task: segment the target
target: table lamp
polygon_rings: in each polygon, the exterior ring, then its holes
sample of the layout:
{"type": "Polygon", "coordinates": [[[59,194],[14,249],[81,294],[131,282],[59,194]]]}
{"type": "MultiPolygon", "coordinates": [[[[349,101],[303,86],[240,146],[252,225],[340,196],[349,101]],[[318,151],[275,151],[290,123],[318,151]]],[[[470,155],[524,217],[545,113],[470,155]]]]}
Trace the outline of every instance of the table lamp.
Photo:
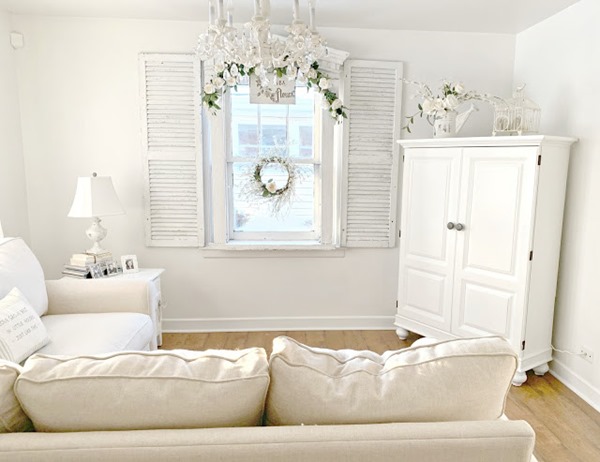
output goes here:
{"type": "Polygon", "coordinates": [[[93,219],[92,224],[87,230],[86,235],[92,240],[93,246],[85,252],[96,255],[108,252],[100,246],[99,242],[105,238],[107,234],[107,230],[101,225],[101,221],[99,217],[125,214],[124,210],[118,198],[110,176],[100,177],[94,172],[91,177],[78,177],[76,192],[71,208],[68,214],[69,217],[84,217],[93,219]]]}

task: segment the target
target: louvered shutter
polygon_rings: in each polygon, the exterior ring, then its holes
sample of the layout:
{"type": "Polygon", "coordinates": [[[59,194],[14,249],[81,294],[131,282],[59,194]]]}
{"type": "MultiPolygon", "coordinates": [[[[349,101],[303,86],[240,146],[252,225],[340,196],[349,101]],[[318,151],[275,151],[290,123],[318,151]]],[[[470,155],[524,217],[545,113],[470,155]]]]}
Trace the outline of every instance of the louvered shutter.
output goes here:
{"type": "Polygon", "coordinates": [[[142,130],[145,182],[146,246],[195,247],[204,245],[203,188],[200,83],[200,63],[196,56],[191,54],[165,54],[143,53],[140,57],[140,67],[142,99],[142,130]]]}
{"type": "Polygon", "coordinates": [[[344,103],[350,110],[344,133],[344,189],[342,209],[342,246],[351,247],[394,247],[396,240],[396,210],[398,185],[399,145],[395,142],[399,138],[403,63],[393,62],[349,60],[345,64],[344,103]]]}

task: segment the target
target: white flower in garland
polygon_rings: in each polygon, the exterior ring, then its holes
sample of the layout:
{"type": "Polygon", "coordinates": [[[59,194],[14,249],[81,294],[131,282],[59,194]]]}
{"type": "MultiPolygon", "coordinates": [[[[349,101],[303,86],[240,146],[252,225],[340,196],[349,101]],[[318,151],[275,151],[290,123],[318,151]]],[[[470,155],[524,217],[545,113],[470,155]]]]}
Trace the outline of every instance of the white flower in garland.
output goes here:
{"type": "Polygon", "coordinates": [[[327,90],[329,87],[329,81],[328,79],[323,77],[319,80],[318,85],[321,90],[327,90]]]}

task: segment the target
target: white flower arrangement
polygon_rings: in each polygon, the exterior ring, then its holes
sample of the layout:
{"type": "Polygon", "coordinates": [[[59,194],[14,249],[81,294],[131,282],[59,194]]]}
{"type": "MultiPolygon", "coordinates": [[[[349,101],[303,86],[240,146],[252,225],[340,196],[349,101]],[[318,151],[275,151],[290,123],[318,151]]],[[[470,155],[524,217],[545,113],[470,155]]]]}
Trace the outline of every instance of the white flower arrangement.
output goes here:
{"type": "Polygon", "coordinates": [[[402,128],[411,133],[410,125],[414,123],[414,119],[417,115],[421,117],[425,116],[431,124],[433,118],[443,116],[445,112],[455,111],[463,103],[470,100],[478,100],[493,103],[498,101],[502,101],[501,98],[485,93],[481,93],[474,91],[466,91],[463,83],[444,80],[438,93],[436,95],[428,85],[418,81],[412,81],[404,79],[404,82],[410,84],[418,86],[417,94],[412,97],[421,97],[422,102],[418,104],[418,110],[415,114],[406,117],[409,122],[402,128]]]}
{"type": "MultiPolygon", "coordinates": [[[[282,61],[279,66],[274,69],[275,75],[279,78],[285,76],[290,80],[296,80],[304,84],[309,88],[313,88],[321,94],[324,100],[323,108],[327,110],[333,118],[340,122],[347,117],[347,109],[334,91],[330,90],[331,84],[329,77],[320,71],[318,62],[314,61],[310,66],[305,64],[299,65],[282,61]]],[[[247,68],[242,64],[232,63],[217,63],[215,67],[216,76],[206,83],[203,90],[202,101],[211,112],[215,112],[221,109],[219,102],[220,98],[230,87],[237,90],[237,86],[245,76],[256,74],[263,85],[268,85],[269,78],[265,70],[262,66],[247,68]]]]}

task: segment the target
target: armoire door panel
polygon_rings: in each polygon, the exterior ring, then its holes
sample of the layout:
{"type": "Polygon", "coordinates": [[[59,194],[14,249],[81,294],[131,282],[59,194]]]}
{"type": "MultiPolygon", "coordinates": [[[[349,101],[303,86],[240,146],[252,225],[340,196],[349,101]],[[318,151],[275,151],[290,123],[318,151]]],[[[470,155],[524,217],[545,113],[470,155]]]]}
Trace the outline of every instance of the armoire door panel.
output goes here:
{"type": "Polygon", "coordinates": [[[519,216],[519,204],[521,200],[521,179],[524,166],[520,163],[501,161],[476,160],[471,163],[470,174],[468,178],[469,190],[465,211],[466,217],[465,221],[468,225],[468,239],[465,251],[465,267],[477,268],[497,273],[501,273],[515,275],[516,241],[519,216]]]}
{"type": "Polygon", "coordinates": [[[514,300],[515,296],[514,292],[500,290],[493,288],[469,282],[465,282],[461,288],[461,301],[463,307],[456,326],[463,335],[482,336],[493,334],[502,336],[508,338],[511,336],[511,315],[514,310],[514,300]]]}
{"type": "Polygon", "coordinates": [[[407,201],[406,216],[404,221],[407,225],[405,241],[407,255],[446,263],[448,258],[448,235],[446,227],[447,220],[455,205],[450,203],[450,196],[452,192],[452,168],[455,160],[451,158],[439,159],[418,157],[409,160],[409,165],[412,183],[407,201]]]}
{"type": "Polygon", "coordinates": [[[399,303],[398,314],[447,330],[452,326],[450,322],[455,254],[456,233],[447,228],[447,223],[455,219],[458,212],[458,201],[461,149],[418,149],[406,154],[404,164],[404,178],[405,186],[402,201],[400,256],[399,292],[398,297],[399,303]]]}
{"type": "Polygon", "coordinates": [[[444,301],[446,278],[444,275],[438,275],[430,272],[420,271],[408,267],[404,276],[406,283],[405,304],[404,306],[407,310],[416,311],[436,321],[444,323],[444,301]]]}
{"type": "Polygon", "coordinates": [[[457,236],[452,330],[459,335],[473,335],[479,332],[497,333],[508,338],[522,330],[529,263],[529,255],[533,231],[537,149],[533,147],[515,147],[508,150],[496,147],[476,147],[463,149],[459,219],[466,226],[457,236]]]}

